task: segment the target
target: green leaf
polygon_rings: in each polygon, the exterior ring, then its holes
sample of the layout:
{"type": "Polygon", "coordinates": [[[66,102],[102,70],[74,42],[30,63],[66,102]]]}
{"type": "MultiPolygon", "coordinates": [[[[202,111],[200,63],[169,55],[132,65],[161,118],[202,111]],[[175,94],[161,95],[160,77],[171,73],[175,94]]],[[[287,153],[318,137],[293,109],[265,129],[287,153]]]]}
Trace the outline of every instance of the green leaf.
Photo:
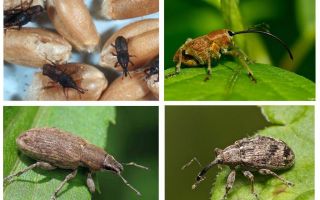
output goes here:
{"type": "MultiPolygon", "coordinates": [[[[281,176],[295,184],[293,187],[288,187],[276,178],[259,175],[256,175],[254,184],[256,192],[262,200],[286,200],[290,199],[301,200],[314,200],[314,108],[311,106],[263,106],[262,111],[265,116],[273,125],[263,130],[258,131],[257,134],[277,138],[284,141],[291,147],[295,154],[295,165],[286,171],[276,172],[281,176]]],[[[238,172],[235,183],[228,196],[228,200],[236,200],[245,198],[246,199],[255,199],[255,197],[251,194],[249,181],[238,172]]],[[[215,183],[213,186],[211,200],[220,200],[223,196],[225,192],[226,177],[227,177],[230,170],[225,168],[218,175],[215,183]]]]}
{"type": "MultiPolygon", "coordinates": [[[[315,84],[311,81],[294,73],[279,68],[264,64],[254,64],[250,65],[256,79],[257,79],[257,84],[250,80],[245,70],[244,70],[235,62],[223,62],[212,68],[212,76],[210,80],[204,82],[206,75],[206,71],[205,67],[201,68],[183,68],[180,74],[165,79],[165,100],[314,100],[315,96],[315,84]]],[[[174,73],[174,68],[165,69],[165,76],[174,73]]]]}
{"type": "MultiPolygon", "coordinates": [[[[34,127],[56,127],[83,137],[91,143],[106,149],[108,127],[110,123],[115,123],[115,111],[114,107],[28,107],[4,107],[4,176],[14,173],[23,169],[31,164],[35,163],[35,161],[20,153],[16,148],[15,140],[22,132],[34,127]]],[[[36,169],[27,172],[19,177],[14,178],[12,182],[4,186],[4,199],[17,200],[23,199],[26,200],[49,199],[61,181],[72,171],[68,170],[59,169],[51,171],[36,169]]],[[[85,170],[79,170],[76,178],[66,185],[59,194],[59,199],[90,199],[91,195],[86,186],[86,181],[85,170]]]]}

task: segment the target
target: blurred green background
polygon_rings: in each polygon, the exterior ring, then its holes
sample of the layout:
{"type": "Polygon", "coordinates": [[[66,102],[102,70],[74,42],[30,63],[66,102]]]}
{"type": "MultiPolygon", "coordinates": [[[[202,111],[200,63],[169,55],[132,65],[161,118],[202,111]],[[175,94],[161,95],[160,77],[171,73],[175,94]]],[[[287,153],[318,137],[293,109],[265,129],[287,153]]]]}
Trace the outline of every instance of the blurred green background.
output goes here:
{"type": "MultiPolygon", "coordinates": [[[[272,64],[276,66],[281,67],[301,75],[315,82],[315,0],[239,0],[240,13],[242,16],[242,22],[245,28],[258,24],[265,23],[271,26],[270,32],[281,38],[286,42],[293,53],[295,61],[291,61],[285,49],[279,44],[271,38],[252,34],[240,35],[238,36],[246,39],[246,45],[242,48],[249,56],[249,57],[259,63],[272,64]]],[[[220,6],[220,0],[173,0],[175,1],[165,0],[165,69],[176,66],[172,60],[174,54],[179,47],[185,42],[187,38],[194,38],[208,33],[214,30],[220,29],[229,28],[224,19],[225,14],[222,13],[220,6]]],[[[232,0],[223,0],[227,2],[232,0]]]]}
{"type": "Polygon", "coordinates": [[[129,166],[125,167],[123,175],[129,182],[141,192],[142,196],[138,196],[131,190],[127,186],[122,183],[121,179],[113,174],[104,172],[99,173],[98,177],[101,194],[96,192],[93,199],[102,200],[110,199],[115,200],[142,199],[141,200],[158,200],[158,107],[146,107],[116,107],[116,125],[110,125],[108,137],[107,152],[113,155],[122,162],[127,162],[146,163],[151,170],[147,171],[141,169],[129,166]]]}
{"type": "Polygon", "coordinates": [[[198,158],[202,165],[206,165],[214,159],[214,148],[224,148],[233,143],[237,140],[247,136],[252,135],[257,131],[264,128],[269,125],[262,114],[259,107],[251,106],[166,106],[165,117],[166,128],[165,126],[166,135],[165,140],[166,144],[165,153],[166,158],[165,171],[165,194],[166,200],[175,200],[180,199],[189,200],[200,199],[209,199],[212,185],[214,183],[216,174],[219,171],[217,167],[212,168],[206,176],[206,180],[201,183],[196,190],[191,190],[191,187],[194,182],[197,175],[201,169],[195,162],[184,170],[180,170],[182,166],[194,157],[198,158]]]}

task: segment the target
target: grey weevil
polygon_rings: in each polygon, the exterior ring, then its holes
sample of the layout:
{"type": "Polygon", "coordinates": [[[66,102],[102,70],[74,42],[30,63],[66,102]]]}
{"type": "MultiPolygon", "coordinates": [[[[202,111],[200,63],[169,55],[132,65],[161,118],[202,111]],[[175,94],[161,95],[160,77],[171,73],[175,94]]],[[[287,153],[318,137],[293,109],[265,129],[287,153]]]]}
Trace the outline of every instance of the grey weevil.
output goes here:
{"type": "MultiPolygon", "coordinates": [[[[241,171],[245,177],[249,179],[251,183],[251,191],[258,199],[258,195],[255,193],[254,186],[254,175],[250,172],[256,171],[263,175],[272,175],[280,180],[288,186],[293,186],[294,184],[281,177],[273,171],[288,169],[294,165],[295,155],[291,148],[283,141],[271,137],[261,136],[255,136],[253,137],[245,138],[238,141],[222,150],[217,148],[215,150],[216,158],[198,173],[195,184],[193,184],[192,189],[195,189],[199,183],[205,179],[204,175],[208,172],[207,171],[215,165],[226,165],[230,167],[231,171],[227,179],[227,183],[225,189],[224,199],[226,199],[228,194],[234,183],[237,170],[241,171]]],[[[195,160],[199,165],[200,163],[195,157],[192,160],[182,167],[182,169],[188,166],[195,160]]]]}
{"type": "Polygon", "coordinates": [[[120,163],[111,155],[106,152],[101,148],[89,143],[83,139],[70,133],[54,128],[33,128],[20,135],[16,140],[17,146],[24,154],[37,161],[37,162],[18,172],[4,178],[4,182],[8,182],[13,178],[35,168],[40,168],[46,170],[52,170],[58,168],[74,170],[68,175],[67,175],[57,188],[51,197],[51,200],[55,200],[59,192],[67,182],[75,177],[77,173],[77,169],[80,167],[84,167],[89,169],[87,180],[87,185],[91,193],[95,192],[95,185],[91,175],[98,171],[104,171],[102,170],[110,171],[118,175],[126,185],[136,192],[139,196],[142,194],[132,186],[122,177],[121,172],[124,170],[123,165],[130,165],[145,169],[149,169],[145,167],[132,162],[128,163],[120,163]]]}

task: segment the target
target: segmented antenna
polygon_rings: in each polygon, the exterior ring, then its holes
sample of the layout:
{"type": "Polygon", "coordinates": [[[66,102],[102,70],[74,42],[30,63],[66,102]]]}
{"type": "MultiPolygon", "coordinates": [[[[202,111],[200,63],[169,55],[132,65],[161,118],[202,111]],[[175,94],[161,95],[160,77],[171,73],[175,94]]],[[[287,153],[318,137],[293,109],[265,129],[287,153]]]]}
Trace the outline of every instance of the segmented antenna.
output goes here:
{"type": "Polygon", "coordinates": [[[269,36],[277,40],[287,51],[288,52],[291,59],[292,60],[293,60],[293,56],[289,48],[286,43],[284,43],[281,39],[274,35],[269,32],[261,30],[253,29],[254,28],[249,28],[249,29],[242,31],[235,32],[229,31],[228,32],[230,36],[233,36],[239,34],[253,33],[257,33],[269,36]]]}
{"type": "Polygon", "coordinates": [[[149,168],[138,164],[133,162],[128,162],[130,163],[121,163],[124,165],[128,166],[132,166],[143,169],[148,170],[149,170],[149,168]]]}
{"type": "Polygon", "coordinates": [[[128,182],[120,173],[117,174],[127,186],[137,193],[137,195],[141,196],[141,193],[130,184],[128,182]]]}

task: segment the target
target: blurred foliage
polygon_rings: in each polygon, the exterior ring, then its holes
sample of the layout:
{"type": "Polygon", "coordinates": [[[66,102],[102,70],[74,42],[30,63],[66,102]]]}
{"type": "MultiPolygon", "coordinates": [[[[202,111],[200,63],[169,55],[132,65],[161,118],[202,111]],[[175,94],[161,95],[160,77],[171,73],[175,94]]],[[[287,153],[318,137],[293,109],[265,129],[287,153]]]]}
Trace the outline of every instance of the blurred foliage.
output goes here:
{"type": "MultiPolygon", "coordinates": [[[[166,79],[165,84],[165,100],[315,100],[315,84],[311,81],[294,73],[265,64],[251,64],[250,67],[254,72],[254,76],[257,80],[256,84],[249,78],[246,71],[237,63],[233,62],[221,62],[212,69],[211,79],[207,81],[203,81],[207,75],[204,68],[191,68],[183,69],[180,74],[166,79]]],[[[165,71],[166,75],[174,73],[174,68],[170,68],[165,71]]]]}
{"type": "MultiPolygon", "coordinates": [[[[131,116],[134,120],[121,120],[117,121],[117,125],[110,125],[115,123],[116,117],[115,107],[4,107],[4,177],[35,162],[18,151],[14,139],[24,131],[34,127],[57,127],[81,136],[94,144],[106,149],[107,143],[114,148],[107,148],[109,153],[115,156],[118,161],[123,162],[134,161],[150,167],[151,171],[144,171],[140,169],[130,169],[130,167],[125,167],[124,175],[132,185],[137,187],[146,199],[157,199],[158,189],[158,133],[157,135],[158,112],[156,107],[135,107],[131,108],[121,107],[117,107],[117,118],[123,119],[125,114],[126,117],[131,116]],[[114,142],[113,138],[114,133],[118,135],[119,140],[114,142]],[[133,144],[123,146],[124,141],[129,141],[133,144]],[[148,183],[139,181],[141,177],[145,177],[144,181],[148,180],[148,183]],[[147,141],[151,143],[148,145],[140,145],[147,141]],[[119,126],[126,128],[115,129],[119,126]],[[121,130],[119,133],[114,131],[121,130]]],[[[4,199],[40,199],[49,198],[53,191],[69,172],[69,170],[58,169],[51,171],[37,169],[28,172],[17,178],[11,183],[5,186],[4,193],[4,199]]],[[[114,199],[122,199],[135,198],[136,194],[124,185],[119,177],[107,172],[98,172],[95,176],[96,184],[98,191],[100,188],[100,194],[96,192],[93,199],[102,199],[118,197],[114,199]],[[111,191],[104,190],[111,185],[118,186],[111,191]],[[104,177],[112,177],[115,179],[109,180],[105,179],[104,177]]],[[[92,198],[86,186],[86,169],[80,169],[77,177],[68,183],[60,193],[59,199],[82,199],[84,200],[92,198]]]]}
{"type": "Polygon", "coordinates": [[[145,170],[129,166],[125,167],[123,174],[128,181],[141,192],[142,196],[138,196],[131,190],[116,176],[110,173],[100,173],[98,178],[101,191],[101,194],[95,192],[93,200],[126,200],[130,199],[149,200],[158,200],[158,139],[158,107],[124,107],[122,106],[117,108],[116,124],[110,126],[108,133],[107,152],[112,154],[121,162],[126,163],[132,161],[143,165],[149,167],[150,170],[146,171],[145,170]]]}
{"type": "Polygon", "coordinates": [[[188,0],[177,0],[173,1],[167,0],[165,3],[165,68],[169,68],[174,66],[172,59],[175,52],[188,38],[194,38],[208,33],[214,30],[233,27],[241,27],[241,23],[246,28],[256,24],[266,23],[271,27],[270,31],[285,41],[293,52],[294,56],[293,63],[289,58],[286,51],[275,41],[267,37],[252,34],[236,36],[245,39],[245,46],[240,47],[254,60],[259,63],[271,64],[275,66],[279,66],[303,76],[315,82],[315,0],[270,0],[266,1],[256,0],[241,0],[237,1],[231,0],[217,0],[204,0],[200,1],[188,0]],[[228,13],[225,5],[233,3],[234,2],[239,2],[240,13],[228,13]],[[231,25],[234,23],[238,24],[237,26],[231,25]],[[227,19],[236,20],[232,22],[227,19]],[[242,19],[242,21],[236,21],[242,19]]]}

